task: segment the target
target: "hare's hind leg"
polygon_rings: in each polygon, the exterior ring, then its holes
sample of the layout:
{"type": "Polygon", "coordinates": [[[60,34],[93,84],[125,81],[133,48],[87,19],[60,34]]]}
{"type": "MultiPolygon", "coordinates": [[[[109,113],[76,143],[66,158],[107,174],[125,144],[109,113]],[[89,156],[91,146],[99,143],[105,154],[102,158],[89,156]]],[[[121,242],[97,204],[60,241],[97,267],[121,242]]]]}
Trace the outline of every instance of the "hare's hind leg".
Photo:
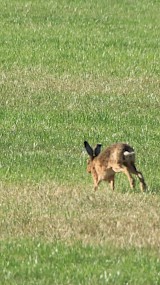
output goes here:
{"type": "Polygon", "coordinates": [[[145,192],[147,188],[147,186],[145,182],[144,178],[141,172],[138,171],[133,163],[129,166],[131,173],[135,174],[139,179],[140,181],[140,188],[142,192],[145,192]]]}

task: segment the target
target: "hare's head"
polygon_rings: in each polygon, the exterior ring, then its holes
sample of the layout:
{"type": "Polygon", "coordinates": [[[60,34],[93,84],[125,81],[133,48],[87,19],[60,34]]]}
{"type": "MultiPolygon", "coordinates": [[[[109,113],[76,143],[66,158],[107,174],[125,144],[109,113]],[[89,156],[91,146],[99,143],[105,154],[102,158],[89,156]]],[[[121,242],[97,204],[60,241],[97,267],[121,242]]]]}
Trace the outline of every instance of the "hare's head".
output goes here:
{"type": "Polygon", "coordinates": [[[95,157],[97,157],[101,151],[101,146],[102,146],[101,144],[97,144],[95,148],[93,149],[86,140],[85,142],[84,140],[84,145],[87,152],[89,156],[89,159],[87,161],[87,172],[91,173],[92,165],[92,163],[95,157]]]}

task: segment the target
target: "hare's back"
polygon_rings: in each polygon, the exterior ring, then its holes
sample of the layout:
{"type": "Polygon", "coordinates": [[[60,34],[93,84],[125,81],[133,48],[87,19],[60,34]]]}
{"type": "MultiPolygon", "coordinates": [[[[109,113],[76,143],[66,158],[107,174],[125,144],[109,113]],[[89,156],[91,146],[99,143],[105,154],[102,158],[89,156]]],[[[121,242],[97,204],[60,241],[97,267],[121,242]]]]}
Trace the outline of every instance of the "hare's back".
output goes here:
{"type": "Polygon", "coordinates": [[[134,149],[132,147],[125,143],[116,143],[106,148],[99,156],[99,160],[103,163],[105,160],[108,163],[120,163],[120,164],[124,162],[126,157],[129,155],[130,156],[134,156],[134,149]]]}

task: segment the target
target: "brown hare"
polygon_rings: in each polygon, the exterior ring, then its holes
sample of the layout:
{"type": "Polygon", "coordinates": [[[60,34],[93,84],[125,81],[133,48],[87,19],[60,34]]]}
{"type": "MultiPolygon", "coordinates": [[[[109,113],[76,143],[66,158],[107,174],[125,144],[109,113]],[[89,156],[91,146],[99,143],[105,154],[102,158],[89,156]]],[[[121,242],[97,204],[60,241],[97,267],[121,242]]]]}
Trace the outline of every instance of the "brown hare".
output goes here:
{"type": "Polygon", "coordinates": [[[93,149],[86,140],[84,144],[86,150],[90,157],[87,162],[87,172],[91,173],[93,178],[94,184],[94,190],[96,191],[99,184],[102,180],[108,181],[110,185],[112,190],[114,190],[114,181],[115,173],[120,172],[125,173],[128,178],[131,188],[133,189],[135,185],[135,182],[131,175],[131,174],[135,174],[139,178],[140,182],[140,187],[142,191],[146,191],[146,184],[143,177],[142,173],[138,171],[135,166],[135,153],[132,147],[125,143],[117,143],[112,145],[108,147],[101,153],[101,144],[97,144],[97,146],[93,149]]]}

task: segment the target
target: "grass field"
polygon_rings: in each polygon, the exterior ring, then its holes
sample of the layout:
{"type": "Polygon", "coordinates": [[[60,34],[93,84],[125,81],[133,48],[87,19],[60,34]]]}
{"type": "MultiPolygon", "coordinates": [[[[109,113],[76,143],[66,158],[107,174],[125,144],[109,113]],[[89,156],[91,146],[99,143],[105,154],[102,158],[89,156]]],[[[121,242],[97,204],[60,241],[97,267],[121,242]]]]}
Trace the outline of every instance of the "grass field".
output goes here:
{"type": "Polygon", "coordinates": [[[0,0],[1,10],[0,55],[0,137],[1,155],[0,166],[0,284],[116,284],[145,285],[160,284],[160,178],[159,174],[160,94],[160,10],[159,1],[109,1],[99,0],[52,1],[0,0]],[[122,174],[116,175],[116,188],[114,194],[105,183],[100,184],[99,191],[94,194],[92,179],[86,172],[86,155],[83,145],[83,140],[87,140],[93,145],[100,141],[105,146],[118,141],[128,142],[136,149],[137,167],[144,175],[148,188],[147,193],[141,194],[138,183],[134,191],[130,190],[128,181],[122,174]]]}

